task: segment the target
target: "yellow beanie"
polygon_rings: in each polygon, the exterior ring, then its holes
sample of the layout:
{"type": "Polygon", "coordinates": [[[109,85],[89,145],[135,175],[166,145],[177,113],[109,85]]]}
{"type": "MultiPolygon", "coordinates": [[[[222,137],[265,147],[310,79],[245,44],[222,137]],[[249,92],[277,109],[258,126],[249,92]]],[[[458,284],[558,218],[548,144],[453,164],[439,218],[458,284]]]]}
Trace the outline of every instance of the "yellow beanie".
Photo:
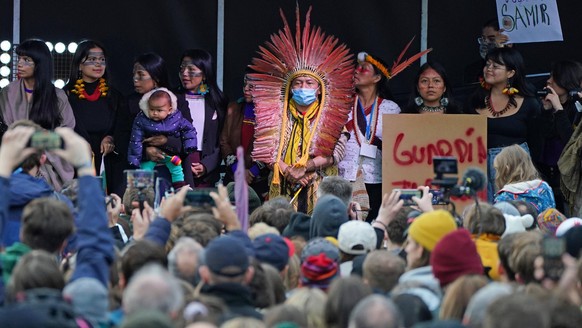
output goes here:
{"type": "Polygon", "coordinates": [[[430,212],[424,213],[414,220],[409,229],[408,233],[411,238],[426,249],[432,252],[437,243],[447,234],[458,228],[453,217],[447,210],[436,210],[430,212]]]}

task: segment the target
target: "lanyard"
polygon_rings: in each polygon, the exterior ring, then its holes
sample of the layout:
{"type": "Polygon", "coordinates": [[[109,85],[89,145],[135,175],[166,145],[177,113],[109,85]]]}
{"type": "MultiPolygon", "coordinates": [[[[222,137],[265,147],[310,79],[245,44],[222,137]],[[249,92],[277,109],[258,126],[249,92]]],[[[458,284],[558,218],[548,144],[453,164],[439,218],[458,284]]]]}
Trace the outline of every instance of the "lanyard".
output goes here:
{"type": "MultiPolygon", "coordinates": [[[[368,122],[366,126],[366,132],[365,137],[368,142],[372,139],[371,133],[371,129],[374,117],[374,113],[377,109],[377,97],[376,97],[372,106],[369,119],[368,118],[368,122]]],[[[366,115],[362,104],[360,100],[358,98],[358,106],[363,117],[366,118],[366,115]]]]}

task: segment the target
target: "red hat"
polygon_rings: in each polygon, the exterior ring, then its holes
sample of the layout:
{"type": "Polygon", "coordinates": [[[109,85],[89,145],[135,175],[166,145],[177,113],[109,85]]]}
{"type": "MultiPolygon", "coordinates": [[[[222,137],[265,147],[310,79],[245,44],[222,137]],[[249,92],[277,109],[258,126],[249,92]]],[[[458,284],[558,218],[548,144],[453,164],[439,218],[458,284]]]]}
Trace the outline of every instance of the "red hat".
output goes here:
{"type": "Polygon", "coordinates": [[[440,282],[441,288],[452,282],[462,275],[473,274],[483,275],[484,271],[482,263],[474,242],[471,238],[470,233],[465,229],[458,229],[444,236],[436,245],[431,253],[430,262],[434,275],[440,282]]]}

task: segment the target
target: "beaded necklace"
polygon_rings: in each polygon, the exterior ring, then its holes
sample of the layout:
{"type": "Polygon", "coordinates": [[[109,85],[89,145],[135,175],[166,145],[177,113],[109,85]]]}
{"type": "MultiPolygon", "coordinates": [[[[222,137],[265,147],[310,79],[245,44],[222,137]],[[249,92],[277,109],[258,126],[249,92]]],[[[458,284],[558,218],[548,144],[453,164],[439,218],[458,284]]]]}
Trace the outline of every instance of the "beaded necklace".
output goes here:
{"type": "Polygon", "coordinates": [[[89,101],[95,101],[102,97],[106,97],[108,89],[105,78],[99,78],[99,83],[97,87],[94,92],[90,95],[86,92],[85,87],[85,83],[82,79],[78,79],[71,92],[78,95],[79,99],[85,99],[89,101]]]}
{"type": "Polygon", "coordinates": [[[495,110],[492,103],[490,96],[486,96],[485,98],[485,102],[487,107],[487,109],[491,115],[495,118],[496,118],[504,114],[511,109],[512,104],[511,103],[512,97],[510,97],[506,105],[502,110],[498,111],[495,110]]]}
{"type": "Polygon", "coordinates": [[[445,107],[443,106],[429,106],[423,105],[425,106],[420,107],[420,111],[423,112],[428,112],[432,113],[441,112],[445,113],[445,107]]]}

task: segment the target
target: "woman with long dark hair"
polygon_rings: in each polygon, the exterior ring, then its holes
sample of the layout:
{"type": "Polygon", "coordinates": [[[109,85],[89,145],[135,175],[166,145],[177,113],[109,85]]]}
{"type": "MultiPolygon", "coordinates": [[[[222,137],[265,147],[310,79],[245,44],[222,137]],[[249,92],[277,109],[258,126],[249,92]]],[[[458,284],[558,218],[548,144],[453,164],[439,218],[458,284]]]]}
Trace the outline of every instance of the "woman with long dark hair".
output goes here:
{"type": "MultiPolygon", "coordinates": [[[[145,94],[152,90],[159,88],[166,88],[170,90],[168,72],[167,67],[164,59],[156,53],[146,53],[136,57],[133,67],[133,81],[135,92],[128,96],[127,100],[128,106],[118,123],[120,127],[117,131],[117,137],[114,136],[115,140],[119,140],[119,144],[123,146],[123,149],[117,149],[118,153],[125,159],[124,168],[130,168],[127,158],[129,141],[134,119],[141,110],[139,106],[139,102],[145,94]]],[[[147,159],[151,161],[158,162],[163,161],[165,153],[179,154],[182,160],[181,164],[184,172],[184,181],[189,185],[194,186],[189,162],[186,156],[183,154],[182,143],[179,138],[168,137],[163,135],[159,135],[144,139],[144,147],[147,159]]],[[[178,97],[178,107],[184,118],[191,122],[192,120],[187,105],[184,100],[178,97]]],[[[164,164],[156,166],[156,171],[169,181],[171,180],[169,172],[164,164]]]]}
{"type": "Polygon", "coordinates": [[[550,77],[547,81],[547,95],[542,98],[543,107],[542,116],[542,120],[547,127],[544,131],[544,141],[540,161],[536,164],[542,176],[543,180],[547,181],[553,189],[556,202],[556,207],[560,212],[565,213],[564,197],[560,185],[560,171],[558,167],[558,160],[566,144],[570,139],[577,125],[579,125],[582,115],[576,107],[581,107],[576,91],[579,91],[582,86],[582,64],[572,60],[563,60],[552,64],[550,77]]]}
{"type": "Polygon", "coordinates": [[[437,62],[427,62],[421,66],[416,76],[408,104],[401,113],[440,114],[457,114],[462,113],[452,98],[452,87],[450,83],[445,70],[443,66],[437,62]]]}
{"type": "Polygon", "coordinates": [[[54,69],[52,57],[48,48],[42,40],[31,39],[23,42],[14,50],[18,56],[18,78],[2,90],[2,113],[7,126],[20,119],[29,119],[44,128],[50,130],[60,126],[75,127],[75,122],[73,114],[65,93],[61,90],[54,87],[52,83],[54,69]]]}
{"type": "Polygon", "coordinates": [[[358,56],[358,63],[354,75],[354,81],[356,89],[356,99],[347,126],[350,136],[346,148],[346,155],[339,165],[339,174],[344,178],[352,182],[356,180],[358,169],[362,170],[366,190],[369,197],[370,210],[367,217],[368,221],[374,220],[377,216],[382,200],[382,120],[383,114],[398,114],[400,110],[399,106],[391,100],[392,96],[388,84],[391,75],[386,64],[379,57],[360,52],[358,56]]]}
{"type": "MultiPolygon", "coordinates": [[[[36,39],[30,39],[21,43],[15,50],[18,57],[17,69],[18,79],[12,82],[0,92],[0,105],[4,122],[9,125],[19,120],[27,119],[36,123],[45,129],[50,130],[60,127],[75,127],[75,119],[66,95],[63,91],[55,87],[52,83],[54,68],[51,54],[44,41],[36,39]]],[[[74,174],[72,166],[50,153],[47,153],[47,163],[41,166],[41,175],[59,192],[62,184],[72,179],[74,174]]]]}
{"type": "Polygon", "coordinates": [[[119,113],[123,109],[123,99],[120,93],[109,85],[107,66],[108,62],[107,53],[103,45],[97,41],[85,40],[79,43],[72,60],[68,84],[64,88],[67,93],[76,121],[75,131],[90,143],[94,158],[94,166],[97,173],[101,172],[103,161],[105,171],[107,190],[117,194],[123,192],[122,176],[123,172],[113,172],[112,162],[121,160],[115,151],[117,147],[114,137],[114,131],[119,113]]]}
{"type": "Polygon", "coordinates": [[[495,170],[493,163],[496,155],[506,146],[518,144],[529,153],[534,161],[538,160],[541,144],[541,137],[539,119],[541,112],[541,103],[534,97],[531,89],[525,80],[525,66],[523,58],[519,52],[512,48],[496,48],[488,52],[483,70],[483,79],[480,88],[472,95],[467,112],[486,116],[488,133],[487,145],[488,151],[488,200],[492,202],[496,189],[494,185],[495,177],[495,170]]]}
{"type": "Polygon", "coordinates": [[[221,160],[219,139],[224,122],[228,100],[216,83],[212,57],[207,51],[200,49],[190,49],[185,51],[181,57],[180,71],[179,75],[181,83],[178,94],[188,102],[189,115],[193,118],[192,122],[197,132],[198,138],[198,150],[190,155],[191,163],[191,171],[194,177],[195,187],[213,187],[219,179],[219,165],[221,160]]]}

